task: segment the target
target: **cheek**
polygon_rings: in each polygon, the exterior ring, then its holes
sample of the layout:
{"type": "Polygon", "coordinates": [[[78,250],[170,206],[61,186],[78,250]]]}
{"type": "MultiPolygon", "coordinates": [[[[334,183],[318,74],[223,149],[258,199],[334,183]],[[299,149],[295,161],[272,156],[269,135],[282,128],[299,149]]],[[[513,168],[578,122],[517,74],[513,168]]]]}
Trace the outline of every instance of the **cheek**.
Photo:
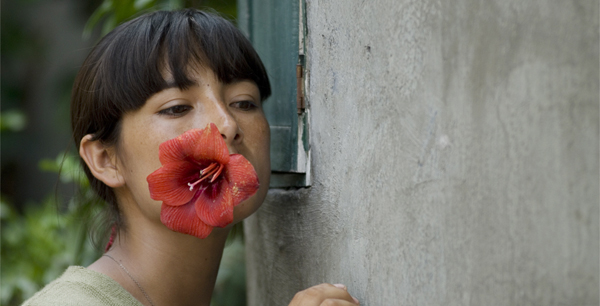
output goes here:
{"type": "Polygon", "coordinates": [[[163,135],[162,131],[167,130],[151,120],[143,118],[124,118],[123,127],[120,144],[122,150],[125,167],[129,173],[135,176],[144,176],[144,178],[161,166],[159,159],[159,146],[162,139],[167,140],[167,135],[163,135]]]}
{"type": "Polygon", "coordinates": [[[119,149],[121,172],[125,180],[125,184],[137,202],[150,200],[148,186],[146,179],[148,175],[158,169],[161,165],[158,157],[159,151],[159,144],[157,135],[153,135],[151,129],[133,129],[128,125],[129,129],[123,131],[119,149]]]}
{"type": "Polygon", "coordinates": [[[256,161],[256,170],[259,175],[259,179],[262,179],[261,183],[261,187],[264,185],[262,181],[266,181],[266,185],[268,185],[271,170],[270,165],[270,131],[269,126],[265,119],[262,123],[256,125],[257,129],[256,134],[256,141],[254,144],[255,148],[254,153],[256,161]]]}
{"type": "Polygon", "coordinates": [[[250,150],[246,156],[254,166],[258,176],[260,184],[260,187],[256,194],[236,207],[234,215],[236,222],[244,219],[256,211],[261,205],[265,198],[269,188],[271,168],[270,167],[270,130],[267,121],[263,120],[258,123],[254,122],[251,138],[247,144],[250,150]]]}
{"type": "Polygon", "coordinates": [[[268,124],[265,119],[265,122],[262,127],[260,131],[261,136],[258,144],[257,153],[257,160],[258,158],[257,166],[260,168],[256,170],[259,176],[260,182],[260,188],[259,193],[262,193],[261,202],[265,195],[268,190],[270,179],[271,170],[270,163],[270,130],[268,124]]]}
{"type": "Polygon", "coordinates": [[[159,144],[149,141],[140,140],[140,141],[131,142],[124,145],[123,156],[123,161],[124,167],[128,175],[139,176],[146,176],[157,169],[161,166],[158,156],[158,150],[159,144]]]}
{"type": "Polygon", "coordinates": [[[121,169],[125,183],[124,188],[121,193],[120,204],[125,206],[123,209],[128,218],[135,218],[142,215],[149,219],[159,221],[160,219],[160,202],[154,200],[150,197],[150,193],[146,177],[161,166],[158,157],[158,146],[153,143],[147,143],[144,141],[138,141],[124,146],[122,165],[121,169]]]}

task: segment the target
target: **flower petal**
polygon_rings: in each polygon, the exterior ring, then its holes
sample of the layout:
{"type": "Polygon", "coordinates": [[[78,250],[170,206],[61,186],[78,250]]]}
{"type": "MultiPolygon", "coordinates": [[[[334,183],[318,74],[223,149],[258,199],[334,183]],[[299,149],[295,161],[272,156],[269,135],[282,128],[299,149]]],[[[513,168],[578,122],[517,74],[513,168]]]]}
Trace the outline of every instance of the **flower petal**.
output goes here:
{"type": "Polygon", "coordinates": [[[159,145],[159,159],[162,164],[166,164],[172,162],[177,162],[185,160],[189,155],[189,150],[185,150],[182,138],[183,133],[182,135],[164,142],[159,145]]]}
{"type": "Polygon", "coordinates": [[[228,182],[221,179],[219,182],[212,184],[199,195],[195,202],[196,213],[198,217],[202,221],[209,225],[223,227],[229,224],[233,221],[233,203],[231,193],[231,189],[228,182]]]}
{"type": "Polygon", "coordinates": [[[161,209],[161,222],[170,229],[174,231],[195,236],[202,239],[207,237],[211,232],[213,227],[206,224],[199,219],[196,215],[193,203],[189,203],[188,205],[179,206],[175,207],[167,205],[163,203],[161,209]]]}
{"type": "Polygon", "coordinates": [[[159,147],[159,159],[162,164],[189,159],[192,159],[197,162],[217,162],[221,164],[227,164],[229,160],[229,154],[227,146],[215,123],[209,123],[205,129],[192,129],[174,138],[161,143],[159,147]]]}
{"type": "Polygon", "coordinates": [[[224,165],[229,162],[229,152],[226,144],[216,125],[214,123],[210,123],[205,129],[200,130],[198,129],[189,131],[180,136],[187,135],[182,138],[184,142],[184,148],[191,148],[190,156],[191,155],[195,161],[215,161],[224,165]]]}
{"type": "Polygon", "coordinates": [[[191,201],[197,190],[190,191],[187,183],[192,181],[195,175],[197,177],[198,171],[193,163],[182,161],[166,163],[160,168],[152,173],[147,178],[151,198],[155,200],[161,201],[165,204],[173,206],[177,206],[185,204],[191,201]]]}
{"type": "Polygon", "coordinates": [[[232,154],[230,157],[230,161],[226,168],[225,179],[230,182],[232,192],[233,206],[236,206],[256,193],[260,186],[257,175],[251,163],[240,154],[232,154]]]}

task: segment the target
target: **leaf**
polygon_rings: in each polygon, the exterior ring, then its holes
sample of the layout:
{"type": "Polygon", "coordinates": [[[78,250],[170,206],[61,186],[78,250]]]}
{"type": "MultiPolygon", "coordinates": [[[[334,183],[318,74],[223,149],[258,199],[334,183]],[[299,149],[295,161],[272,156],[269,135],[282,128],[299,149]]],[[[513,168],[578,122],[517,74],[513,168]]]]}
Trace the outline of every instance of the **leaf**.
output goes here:
{"type": "Polygon", "coordinates": [[[104,0],[102,4],[95,10],[88,20],[84,28],[83,34],[83,38],[87,40],[90,37],[94,27],[95,27],[99,20],[103,18],[106,14],[110,12],[112,8],[112,1],[110,0],[104,0]]]}
{"type": "Polygon", "coordinates": [[[135,0],[135,1],[133,6],[136,11],[139,11],[144,10],[156,5],[156,1],[154,0],[135,0]]]}
{"type": "Polygon", "coordinates": [[[12,131],[17,132],[22,130],[26,127],[27,123],[27,119],[26,114],[19,110],[9,110],[1,113],[0,118],[0,131],[12,131]]]}

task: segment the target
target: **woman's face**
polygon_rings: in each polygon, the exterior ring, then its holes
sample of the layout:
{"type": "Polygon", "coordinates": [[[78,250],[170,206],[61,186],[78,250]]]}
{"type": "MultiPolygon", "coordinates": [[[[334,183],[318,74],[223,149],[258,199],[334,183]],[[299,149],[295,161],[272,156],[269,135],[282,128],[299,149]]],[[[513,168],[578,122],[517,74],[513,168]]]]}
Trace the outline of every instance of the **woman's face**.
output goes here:
{"type": "Polygon", "coordinates": [[[234,223],[244,219],[259,208],[268,190],[270,171],[269,144],[270,140],[269,127],[262,108],[259,90],[253,81],[241,81],[230,84],[222,84],[210,69],[198,69],[189,76],[197,83],[185,90],[181,90],[177,87],[168,88],[151,96],[142,108],[123,116],[120,136],[116,151],[117,166],[126,184],[114,190],[127,218],[127,214],[140,214],[154,222],[160,222],[160,214],[161,202],[151,199],[146,178],[151,173],[161,167],[159,160],[159,146],[162,142],[174,138],[191,129],[204,128],[210,123],[214,123],[222,134],[228,147],[230,154],[239,153],[249,160],[256,170],[260,184],[259,192],[234,208],[234,223]]]}

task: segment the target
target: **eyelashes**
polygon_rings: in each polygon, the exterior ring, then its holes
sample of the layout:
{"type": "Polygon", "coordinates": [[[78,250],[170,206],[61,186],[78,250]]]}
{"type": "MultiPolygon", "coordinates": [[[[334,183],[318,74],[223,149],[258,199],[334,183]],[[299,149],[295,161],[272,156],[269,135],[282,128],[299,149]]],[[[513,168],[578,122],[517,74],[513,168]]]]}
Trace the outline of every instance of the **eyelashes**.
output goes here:
{"type": "Polygon", "coordinates": [[[254,110],[258,108],[258,105],[255,103],[251,101],[247,100],[242,100],[244,101],[239,101],[231,103],[230,106],[243,111],[249,111],[254,110]]]}
{"type": "Polygon", "coordinates": [[[175,117],[181,116],[185,114],[190,111],[193,107],[186,105],[176,105],[159,111],[159,114],[164,115],[175,117]]]}

